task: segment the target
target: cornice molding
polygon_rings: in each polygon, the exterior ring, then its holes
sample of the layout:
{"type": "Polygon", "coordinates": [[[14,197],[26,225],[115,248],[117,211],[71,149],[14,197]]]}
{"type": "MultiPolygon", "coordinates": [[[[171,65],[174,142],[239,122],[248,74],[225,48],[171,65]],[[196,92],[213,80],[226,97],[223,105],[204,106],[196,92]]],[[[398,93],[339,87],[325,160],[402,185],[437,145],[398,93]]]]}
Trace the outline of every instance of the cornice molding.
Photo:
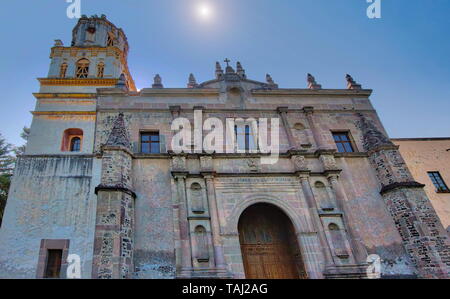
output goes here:
{"type": "Polygon", "coordinates": [[[119,79],[95,78],[79,79],[77,78],[38,78],[38,80],[42,86],[115,86],[119,79]]]}
{"type": "Polygon", "coordinates": [[[80,116],[78,115],[91,116],[96,116],[97,112],[95,111],[33,111],[31,112],[34,116],[45,115],[55,115],[59,116],[70,115],[75,115],[80,116]]]}
{"type": "MultiPolygon", "coordinates": [[[[77,53],[78,51],[89,52],[97,53],[100,52],[108,52],[116,55],[125,56],[124,52],[119,48],[114,46],[110,47],[102,47],[98,46],[88,47],[72,47],[56,46],[51,48],[51,53],[50,58],[52,58],[65,51],[68,51],[72,53],[77,53]]],[[[74,55],[76,54],[71,54],[74,55]]]]}
{"type": "Polygon", "coordinates": [[[96,97],[97,97],[95,93],[33,93],[36,99],[96,99],[96,97]]]}
{"type": "Polygon", "coordinates": [[[371,89],[354,90],[342,89],[315,89],[317,90],[311,89],[274,89],[272,90],[252,90],[252,95],[259,96],[301,96],[305,95],[310,96],[322,96],[326,95],[331,96],[358,96],[369,97],[372,93],[371,89]]]}
{"type": "Polygon", "coordinates": [[[219,89],[206,89],[200,88],[196,89],[196,88],[192,89],[180,88],[165,88],[159,89],[145,88],[140,91],[140,96],[181,96],[188,95],[186,96],[201,95],[205,95],[218,96],[220,93],[219,89]]]}

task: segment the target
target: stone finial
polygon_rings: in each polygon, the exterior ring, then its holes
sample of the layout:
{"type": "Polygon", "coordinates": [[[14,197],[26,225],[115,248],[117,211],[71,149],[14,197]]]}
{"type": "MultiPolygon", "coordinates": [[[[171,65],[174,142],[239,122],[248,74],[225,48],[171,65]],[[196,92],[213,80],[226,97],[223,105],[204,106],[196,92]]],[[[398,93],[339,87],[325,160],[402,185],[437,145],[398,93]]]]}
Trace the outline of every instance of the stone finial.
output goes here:
{"type": "Polygon", "coordinates": [[[117,88],[123,89],[127,89],[126,80],[126,78],[124,74],[121,74],[115,86],[117,88]]]}
{"type": "Polygon", "coordinates": [[[154,82],[152,86],[152,88],[164,88],[163,84],[162,83],[162,79],[160,75],[158,73],[154,78],[154,82]]]}
{"type": "Polygon", "coordinates": [[[237,73],[241,78],[245,79],[246,77],[245,71],[240,62],[237,62],[237,66],[236,67],[237,73]]]}
{"type": "Polygon", "coordinates": [[[356,82],[351,75],[347,74],[346,76],[347,84],[347,89],[362,89],[361,85],[357,83],[356,82]]]}
{"type": "Polygon", "coordinates": [[[57,39],[55,40],[54,41],[54,46],[56,47],[63,46],[64,45],[62,41],[63,40],[57,39]]]}
{"type": "Polygon", "coordinates": [[[115,121],[114,122],[113,127],[111,131],[107,141],[105,145],[110,146],[122,146],[128,148],[126,149],[131,149],[131,144],[128,136],[128,132],[126,126],[125,127],[124,115],[123,113],[119,113],[119,114],[115,121]]]}
{"type": "Polygon", "coordinates": [[[195,76],[191,73],[189,76],[188,84],[187,87],[190,88],[194,88],[198,87],[198,86],[195,76]]]}
{"type": "Polygon", "coordinates": [[[364,149],[367,151],[373,150],[382,146],[395,146],[386,135],[381,132],[375,125],[372,121],[368,120],[363,114],[358,114],[360,120],[356,122],[356,126],[362,131],[364,149]]]}
{"type": "Polygon", "coordinates": [[[267,84],[269,87],[270,88],[278,88],[278,86],[274,81],[270,74],[266,74],[266,80],[267,84]]]}
{"type": "Polygon", "coordinates": [[[228,74],[235,74],[235,70],[231,67],[233,66],[228,65],[226,68],[226,69],[225,73],[228,74]]]}
{"type": "Polygon", "coordinates": [[[311,89],[320,89],[323,87],[319,84],[317,84],[317,83],[314,76],[309,73],[307,75],[308,88],[311,89]]]}
{"type": "Polygon", "coordinates": [[[215,71],[216,79],[221,79],[223,77],[224,73],[221,66],[219,62],[216,62],[216,69],[215,71]]]}

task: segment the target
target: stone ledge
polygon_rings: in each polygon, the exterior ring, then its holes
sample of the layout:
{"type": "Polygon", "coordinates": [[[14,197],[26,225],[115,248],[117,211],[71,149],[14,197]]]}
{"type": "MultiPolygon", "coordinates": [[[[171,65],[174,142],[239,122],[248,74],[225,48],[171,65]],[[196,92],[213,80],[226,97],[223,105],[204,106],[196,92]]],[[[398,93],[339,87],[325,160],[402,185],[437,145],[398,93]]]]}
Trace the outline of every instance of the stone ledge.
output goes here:
{"type": "Polygon", "coordinates": [[[380,192],[382,195],[390,191],[401,188],[424,188],[425,186],[426,185],[413,181],[409,182],[406,182],[394,183],[383,187],[380,192]]]}
{"type": "Polygon", "coordinates": [[[120,185],[114,186],[100,185],[95,188],[95,194],[98,195],[98,192],[101,191],[118,191],[123,192],[130,195],[135,199],[137,198],[137,196],[135,192],[123,186],[118,186],[120,185]]]}
{"type": "Polygon", "coordinates": [[[367,278],[367,269],[368,265],[366,264],[360,264],[358,265],[339,265],[327,267],[324,273],[324,277],[327,279],[356,279],[367,278]]]}
{"type": "Polygon", "coordinates": [[[210,268],[206,268],[204,269],[199,269],[183,270],[177,274],[177,279],[232,279],[234,278],[233,274],[232,274],[225,269],[210,268]]]}

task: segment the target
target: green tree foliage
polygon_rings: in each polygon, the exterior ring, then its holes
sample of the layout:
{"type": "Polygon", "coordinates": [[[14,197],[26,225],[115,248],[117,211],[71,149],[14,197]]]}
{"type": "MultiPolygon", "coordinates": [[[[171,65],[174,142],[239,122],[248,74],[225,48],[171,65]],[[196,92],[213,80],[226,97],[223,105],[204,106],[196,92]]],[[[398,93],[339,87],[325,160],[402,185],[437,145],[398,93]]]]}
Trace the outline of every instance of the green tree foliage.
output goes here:
{"type": "MultiPolygon", "coordinates": [[[[23,155],[25,152],[26,148],[26,144],[23,145],[18,147],[17,146],[14,150],[15,155],[16,153],[16,156],[23,155]]],[[[24,127],[20,136],[22,136],[20,137],[26,141],[28,141],[29,136],[30,132],[30,128],[26,127],[24,127]]]]}
{"type": "MultiPolygon", "coordinates": [[[[8,143],[6,141],[0,133],[0,227],[2,222],[4,210],[5,208],[12,176],[15,165],[16,160],[16,156],[25,154],[26,144],[19,147],[15,147],[8,143]]],[[[22,139],[27,141],[30,133],[30,128],[24,127],[21,134],[22,139]]]]}
{"type": "Polygon", "coordinates": [[[13,171],[15,160],[15,156],[11,155],[13,151],[13,147],[9,144],[6,141],[0,133],[0,226],[2,221],[4,209],[5,207],[9,189],[11,176],[13,171]]]}

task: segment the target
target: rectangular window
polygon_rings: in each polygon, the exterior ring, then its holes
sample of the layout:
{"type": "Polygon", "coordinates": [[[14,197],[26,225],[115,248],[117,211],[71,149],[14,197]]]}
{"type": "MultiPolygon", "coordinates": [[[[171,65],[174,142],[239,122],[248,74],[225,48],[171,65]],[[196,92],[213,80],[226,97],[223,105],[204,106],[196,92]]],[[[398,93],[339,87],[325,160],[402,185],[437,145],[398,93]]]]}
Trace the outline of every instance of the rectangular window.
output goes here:
{"type": "Polygon", "coordinates": [[[154,132],[150,133],[141,133],[141,153],[148,154],[159,154],[160,152],[160,136],[158,132],[154,132]]]}
{"type": "Polygon", "coordinates": [[[428,174],[431,180],[436,188],[436,192],[443,192],[445,193],[450,192],[441,175],[439,172],[428,172],[428,174]]]}
{"type": "Polygon", "coordinates": [[[351,153],[355,152],[354,148],[352,144],[351,139],[348,132],[333,132],[333,137],[337,147],[339,153],[351,153]]]}
{"type": "Polygon", "coordinates": [[[239,152],[253,152],[257,151],[258,148],[256,144],[256,137],[252,129],[251,125],[244,125],[240,126],[235,126],[235,131],[237,148],[239,152]]]}
{"type": "Polygon", "coordinates": [[[69,252],[70,240],[48,239],[41,240],[38,263],[36,275],[37,279],[48,278],[53,279],[66,277],[67,264],[68,252],[69,252]]]}
{"type": "Polygon", "coordinates": [[[52,249],[47,251],[47,260],[44,279],[45,278],[54,278],[52,279],[60,278],[62,261],[63,250],[61,249],[52,249]]]}

